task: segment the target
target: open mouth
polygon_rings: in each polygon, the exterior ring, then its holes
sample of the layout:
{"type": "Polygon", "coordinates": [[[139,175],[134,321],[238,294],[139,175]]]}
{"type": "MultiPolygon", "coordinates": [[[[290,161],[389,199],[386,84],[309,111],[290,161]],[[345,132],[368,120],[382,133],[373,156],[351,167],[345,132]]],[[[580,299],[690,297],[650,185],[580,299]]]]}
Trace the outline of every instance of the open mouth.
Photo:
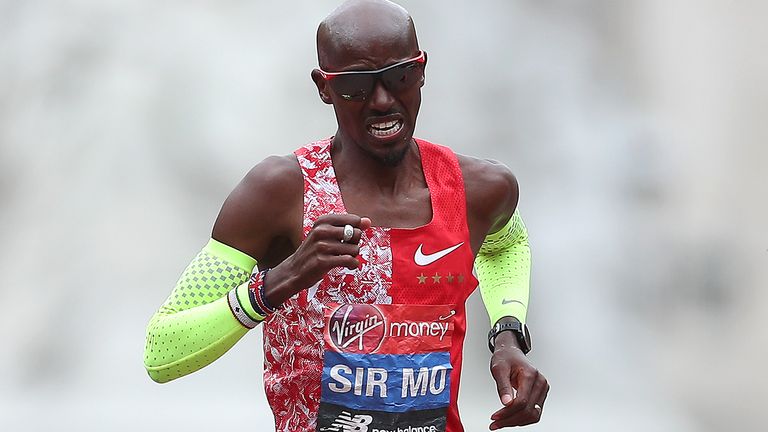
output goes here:
{"type": "Polygon", "coordinates": [[[372,135],[379,138],[387,138],[395,136],[403,127],[403,121],[399,119],[389,121],[373,123],[367,126],[368,132],[372,135]]]}

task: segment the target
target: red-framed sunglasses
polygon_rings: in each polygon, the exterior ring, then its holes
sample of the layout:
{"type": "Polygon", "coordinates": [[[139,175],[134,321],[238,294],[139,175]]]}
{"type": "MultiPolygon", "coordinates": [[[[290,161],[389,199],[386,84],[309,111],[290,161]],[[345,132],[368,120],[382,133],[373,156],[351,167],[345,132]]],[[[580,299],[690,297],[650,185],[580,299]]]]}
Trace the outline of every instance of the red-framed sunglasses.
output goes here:
{"type": "Polygon", "coordinates": [[[362,71],[329,72],[318,69],[321,75],[329,84],[334,91],[346,100],[355,101],[365,101],[374,88],[376,81],[380,80],[386,88],[392,92],[397,93],[412,87],[424,78],[424,69],[427,59],[426,51],[420,51],[418,56],[377,70],[362,71]]]}

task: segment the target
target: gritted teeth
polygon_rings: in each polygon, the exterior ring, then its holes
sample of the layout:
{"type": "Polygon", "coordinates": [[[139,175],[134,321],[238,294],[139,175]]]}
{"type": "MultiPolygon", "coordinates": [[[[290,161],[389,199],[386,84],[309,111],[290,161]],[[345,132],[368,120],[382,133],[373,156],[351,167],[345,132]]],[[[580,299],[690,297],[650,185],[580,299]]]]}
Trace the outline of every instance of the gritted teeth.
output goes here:
{"type": "Polygon", "coordinates": [[[393,135],[397,133],[402,127],[404,123],[400,120],[391,120],[393,121],[374,123],[368,126],[368,129],[371,134],[378,137],[385,137],[393,135]]]}
{"type": "Polygon", "coordinates": [[[381,130],[388,129],[392,127],[398,123],[398,120],[392,120],[394,121],[375,123],[370,126],[375,129],[381,130]]]}

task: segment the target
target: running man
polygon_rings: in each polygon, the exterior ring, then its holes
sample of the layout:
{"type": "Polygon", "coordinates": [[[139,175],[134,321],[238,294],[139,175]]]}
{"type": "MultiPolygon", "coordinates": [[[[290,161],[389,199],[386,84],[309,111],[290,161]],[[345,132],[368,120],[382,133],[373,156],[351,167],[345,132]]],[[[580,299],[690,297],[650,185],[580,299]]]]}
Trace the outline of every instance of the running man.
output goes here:
{"type": "Polygon", "coordinates": [[[167,382],[200,369],[220,357],[250,329],[262,324],[264,335],[264,382],[277,431],[463,431],[457,407],[465,327],[465,301],[479,284],[492,326],[489,336],[490,366],[502,407],[491,415],[491,430],[539,422],[550,385],[525,356],[531,344],[525,323],[528,294],[530,259],[526,230],[517,211],[518,185],[509,169],[498,163],[455,154],[450,149],[413,137],[424,82],[427,53],[420,49],[412,19],[403,8],[385,0],[349,0],[321,22],[316,36],[319,67],[311,73],[322,101],[333,106],[337,121],[336,135],[304,146],[288,156],[271,156],[254,167],[227,198],[213,227],[212,238],[185,270],[171,294],[149,323],[144,363],[153,381],[167,382]]]}

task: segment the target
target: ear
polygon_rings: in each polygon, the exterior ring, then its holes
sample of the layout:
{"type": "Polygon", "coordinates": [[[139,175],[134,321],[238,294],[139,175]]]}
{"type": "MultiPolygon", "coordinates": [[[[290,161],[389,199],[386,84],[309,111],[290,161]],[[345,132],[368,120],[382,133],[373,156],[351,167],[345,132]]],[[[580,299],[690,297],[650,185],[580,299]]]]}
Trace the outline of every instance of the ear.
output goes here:
{"type": "Polygon", "coordinates": [[[315,84],[318,90],[319,95],[322,101],[327,104],[331,104],[333,103],[332,99],[330,95],[330,89],[327,81],[323,77],[318,69],[314,69],[311,74],[311,77],[315,84]]]}

